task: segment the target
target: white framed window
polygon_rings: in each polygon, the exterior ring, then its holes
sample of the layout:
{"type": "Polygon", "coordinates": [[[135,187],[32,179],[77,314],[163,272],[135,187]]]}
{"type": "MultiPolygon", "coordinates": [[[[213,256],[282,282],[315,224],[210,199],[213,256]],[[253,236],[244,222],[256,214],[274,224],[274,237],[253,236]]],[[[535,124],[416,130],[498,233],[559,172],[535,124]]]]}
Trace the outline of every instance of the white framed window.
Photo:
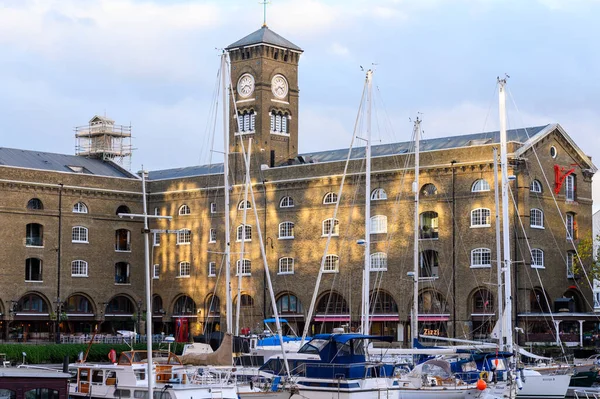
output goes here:
{"type": "Polygon", "coordinates": [[[478,179],[473,183],[471,192],[481,192],[490,191],[490,186],[486,179],[478,179]]]}
{"type": "Polygon", "coordinates": [[[157,216],[160,214],[160,211],[159,207],[154,207],[154,215],[157,216]]]}
{"type": "Polygon", "coordinates": [[[42,276],[42,260],[38,258],[26,258],[25,277],[25,281],[30,282],[36,281],[39,282],[43,281],[42,276]]]}
{"type": "Polygon", "coordinates": [[[576,196],[575,177],[572,173],[566,177],[565,182],[565,199],[568,201],[575,201],[576,196]]]}
{"type": "Polygon", "coordinates": [[[74,277],[88,277],[88,262],[87,262],[83,260],[75,260],[71,262],[71,276],[74,277]]]}
{"type": "Polygon", "coordinates": [[[250,201],[245,201],[243,200],[239,202],[238,206],[238,210],[251,209],[252,207],[250,201]]]}
{"type": "Polygon", "coordinates": [[[386,191],[382,188],[378,188],[374,190],[373,190],[371,194],[371,200],[375,201],[380,200],[385,200],[387,199],[387,195],[386,191]]]}
{"type": "Polygon", "coordinates": [[[534,268],[545,268],[544,263],[544,254],[543,250],[539,249],[532,249],[531,252],[531,267],[534,268]]]}
{"type": "Polygon", "coordinates": [[[567,278],[574,278],[575,274],[574,273],[574,267],[576,255],[574,251],[568,251],[566,255],[566,270],[567,278]]]}
{"type": "Polygon", "coordinates": [[[383,215],[376,215],[372,217],[371,218],[370,229],[370,233],[373,234],[378,234],[387,233],[387,216],[383,215]]]}
{"type": "Polygon", "coordinates": [[[216,262],[209,262],[208,265],[208,277],[216,277],[216,262]]]}
{"type": "Polygon", "coordinates": [[[180,262],[179,265],[179,272],[177,277],[190,277],[191,275],[191,266],[190,262],[180,262]]]}
{"type": "Polygon", "coordinates": [[[290,196],[284,196],[280,201],[280,208],[289,208],[294,207],[294,201],[292,197],[290,196]]]}
{"type": "Polygon", "coordinates": [[[294,223],[292,222],[286,221],[288,222],[283,222],[279,224],[279,239],[293,239],[294,237],[294,223]]]}
{"type": "Polygon", "coordinates": [[[288,115],[277,111],[273,110],[270,115],[270,132],[278,134],[289,134],[288,127],[288,115]]]}
{"type": "Polygon", "coordinates": [[[336,255],[327,255],[325,259],[323,270],[324,273],[335,273],[339,272],[339,257],[336,255]]]}
{"type": "Polygon", "coordinates": [[[294,274],[294,258],[288,257],[284,257],[279,259],[279,267],[278,274],[294,274]]]}
{"type": "Polygon", "coordinates": [[[536,179],[535,178],[532,182],[531,180],[530,188],[530,192],[537,193],[542,193],[542,185],[540,181],[536,179]]]}
{"type": "Polygon", "coordinates": [[[160,265],[158,264],[154,264],[153,267],[153,279],[159,279],[160,275],[160,265]]]}
{"type": "Polygon", "coordinates": [[[491,267],[491,250],[487,248],[476,248],[471,251],[471,263],[470,268],[487,268],[491,267]]]}
{"type": "Polygon", "coordinates": [[[211,202],[210,205],[210,213],[213,214],[217,213],[217,204],[215,202],[211,202]]]}
{"type": "Polygon", "coordinates": [[[323,200],[323,204],[334,204],[336,203],[338,199],[338,195],[337,194],[333,192],[330,192],[325,195],[323,200]]]}
{"type": "Polygon", "coordinates": [[[556,158],[557,154],[557,150],[555,146],[551,146],[550,149],[550,154],[552,158],[556,158]]]}
{"type": "Polygon", "coordinates": [[[74,204],[72,212],[75,213],[88,213],[88,208],[85,203],[81,202],[76,202],[78,203],[74,204]]]}
{"type": "Polygon", "coordinates": [[[238,111],[238,130],[240,134],[249,133],[253,133],[255,130],[255,123],[256,115],[254,110],[247,111],[238,111]]]}
{"type": "Polygon", "coordinates": [[[179,215],[189,215],[191,214],[191,210],[190,208],[186,203],[179,208],[179,215]]]}
{"type": "Polygon", "coordinates": [[[370,255],[370,270],[373,271],[387,271],[387,254],[382,252],[377,252],[379,253],[374,253],[370,255]]]}
{"type": "Polygon", "coordinates": [[[478,208],[471,211],[471,227],[490,227],[490,223],[491,213],[490,209],[484,208],[478,208]]]}
{"type": "Polygon", "coordinates": [[[238,260],[236,263],[236,275],[239,275],[241,272],[241,276],[251,276],[251,261],[248,259],[241,259],[243,260],[238,260]]]}
{"type": "Polygon", "coordinates": [[[577,239],[576,222],[575,218],[575,214],[571,212],[568,212],[565,217],[566,231],[566,239],[570,241],[573,240],[577,239]]]}
{"type": "Polygon", "coordinates": [[[75,243],[88,243],[88,230],[86,227],[80,226],[74,226],[72,229],[72,242],[75,243]]]}
{"type": "Polygon", "coordinates": [[[543,229],[544,227],[544,215],[542,210],[536,208],[532,208],[530,211],[530,227],[539,229],[543,229]]]}
{"type": "Polygon", "coordinates": [[[161,237],[159,232],[154,232],[153,235],[153,246],[160,246],[161,237]]]}
{"type": "Polygon", "coordinates": [[[236,241],[241,242],[242,240],[247,241],[251,241],[252,237],[252,226],[248,225],[241,225],[237,227],[237,230],[236,241]]]}
{"type": "Polygon", "coordinates": [[[215,243],[217,238],[217,236],[216,229],[212,228],[209,231],[209,243],[215,243]]]}
{"type": "Polygon", "coordinates": [[[187,245],[191,243],[191,230],[187,229],[181,229],[177,231],[177,245],[187,245]]]}
{"type": "Polygon", "coordinates": [[[339,236],[339,221],[338,219],[328,218],[330,219],[325,219],[322,223],[322,236],[328,236],[330,231],[332,236],[339,236]]]}

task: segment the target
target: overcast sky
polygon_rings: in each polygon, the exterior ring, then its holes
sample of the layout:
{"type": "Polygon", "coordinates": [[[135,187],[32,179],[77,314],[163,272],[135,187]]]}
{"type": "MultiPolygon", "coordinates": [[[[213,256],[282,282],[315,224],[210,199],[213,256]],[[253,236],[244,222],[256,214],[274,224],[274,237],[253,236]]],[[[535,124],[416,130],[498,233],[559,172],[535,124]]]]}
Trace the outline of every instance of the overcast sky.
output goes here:
{"type": "MultiPolygon", "coordinates": [[[[340,148],[349,143],[364,78],[359,66],[377,63],[375,81],[378,88],[380,127],[390,123],[394,129],[382,129],[374,134],[383,142],[409,140],[412,127],[408,119],[421,111],[426,138],[497,129],[496,76],[509,73],[509,128],[559,122],[580,146],[600,164],[599,112],[600,101],[599,0],[271,0],[267,13],[268,27],[304,49],[300,64],[300,152],[340,148]]],[[[213,92],[219,61],[219,50],[262,26],[262,7],[257,0],[186,1],[86,0],[0,0],[0,116],[1,146],[74,154],[73,126],[84,125],[95,114],[105,114],[120,124],[133,124],[134,144],[133,171],[143,165],[150,170],[208,163],[211,129],[206,128],[213,102],[213,92]]],[[[595,211],[600,205],[600,184],[595,184],[595,211]]]]}

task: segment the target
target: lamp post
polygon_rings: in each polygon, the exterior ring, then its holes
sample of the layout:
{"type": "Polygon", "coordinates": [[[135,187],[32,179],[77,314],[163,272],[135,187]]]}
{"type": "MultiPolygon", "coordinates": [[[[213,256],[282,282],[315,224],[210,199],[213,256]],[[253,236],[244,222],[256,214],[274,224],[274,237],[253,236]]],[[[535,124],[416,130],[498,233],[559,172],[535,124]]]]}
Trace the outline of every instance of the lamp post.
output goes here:
{"type": "Polygon", "coordinates": [[[55,343],[60,343],[60,325],[62,310],[62,303],[60,299],[61,298],[57,298],[55,302],[55,321],[54,319],[55,326],[54,330],[55,332],[55,343]]]}
{"type": "Polygon", "coordinates": [[[138,300],[137,303],[138,307],[137,308],[137,334],[141,336],[141,321],[142,303],[143,303],[142,300],[138,300]]]}

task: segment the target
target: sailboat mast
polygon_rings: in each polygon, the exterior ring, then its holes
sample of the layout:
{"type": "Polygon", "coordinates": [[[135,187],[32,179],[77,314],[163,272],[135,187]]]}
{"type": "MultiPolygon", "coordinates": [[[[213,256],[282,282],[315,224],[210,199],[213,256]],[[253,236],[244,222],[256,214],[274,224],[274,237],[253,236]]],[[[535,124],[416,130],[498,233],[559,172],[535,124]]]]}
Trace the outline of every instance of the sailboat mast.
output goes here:
{"type": "MultiPolygon", "coordinates": [[[[237,300],[236,305],[236,317],[235,334],[239,336],[239,328],[241,304],[242,282],[242,274],[241,269],[243,264],[245,251],[245,240],[242,238],[240,246],[239,270],[237,270],[238,278],[237,300]]],[[[251,153],[252,141],[250,138],[249,142],[247,155],[244,155],[244,162],[246,170],[245,181],[244,203],[243,216],[243,220],[242,224],[245,228],[247,221],[248,188],[251,183],[250,176],[250,159],[251,153]]]]}
{"type": "Polygon", "coordinates": [[[419,166],[420,160],[419,155],[420,147],[420,119],[417,117],[414,123],[415,151],[415,179],[413,183],[414,201],[414,237],[413,260],[413,310],[411,320],[411,347],[414,347],[415,340],[418,338],[418,302],[419,280],[419,207],[419,166]]]}
{"type": "Polygon", "coordinates": [[[504,322],[507,328],[503,328],[503,336],[506,340],[504,343],[507,351],[512,352],[513,348],[512,312],[512,289],[511,266],[510,244],[509,231],[508,198],[509,183],[508,178],[507,144],[506,121],[506,96],[505,92],[506,78],[502,79],[498,79],[499,89],[499,108],[500,130],[500,144],[502,188],[502,221],[504,268],[504,298],[505,304],[504,311],[505,317],[504,322]]]}
{"type": "Polygon", "coordinates": [[[367,91],[366,136],[366,146],[365,153],[366,161],[365,184],[365,224],[364,255],[363,283],[362,292],[362,321],[361,330],[363,334],[369,334],[369,322],[370,300],[369,294],[370,282],[370,235],[371,229],[370,206],[371,184],[371,119],[372,97],[372,70],[368,70],[366,76],[367,91]]]}
{"type": "Polygon", "coordinates": [[[499,337],[503,337],[504,326],[503,319],[503,304],[502,300],[503,296],[502,289],[502,247],[500,237],[501,237],[500,220],[500,213],[498,175],[498,159],[497,148],[493,148],[493,152],[494,162],[493,161],[494,179],[495,205],[495,217],[496,239],[497,270],[497,301],[498,311],[497,322],[499,337]]]}
{"type": "MultiPolygon", "coordinates": [[[[230,232],[229,209],[230,205],[229,192],[229,169],[228,165],[229,157],[229,135],[227,89],[226,85],[227,83],[227,54],[224,50],[221,59],[222,96],[223,127],[224,149],[224,201],[225,235],[225,274],[226,296],[226,329],[227,333],[231,334],[233,325],[232,318],[232,306],[231,291],[230,270],[231,266],[230,261],[230,232]]],[[[245,236],[245,225],[243,233],[245,236]]]]}

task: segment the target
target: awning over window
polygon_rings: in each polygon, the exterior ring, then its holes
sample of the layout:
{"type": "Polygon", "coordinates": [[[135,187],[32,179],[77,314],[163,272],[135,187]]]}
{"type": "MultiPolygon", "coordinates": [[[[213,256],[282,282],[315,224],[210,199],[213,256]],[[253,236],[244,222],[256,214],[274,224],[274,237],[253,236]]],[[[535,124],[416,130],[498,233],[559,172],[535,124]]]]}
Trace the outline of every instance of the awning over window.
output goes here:
{"type": "Polygon", "coordinates": [[[350,316],[348,315],[326,315],[328,316],[322,315],[316,315],[314,319],[315,322],[338,322],[336,321],[345,322],[350,322],[350,316]]]}

